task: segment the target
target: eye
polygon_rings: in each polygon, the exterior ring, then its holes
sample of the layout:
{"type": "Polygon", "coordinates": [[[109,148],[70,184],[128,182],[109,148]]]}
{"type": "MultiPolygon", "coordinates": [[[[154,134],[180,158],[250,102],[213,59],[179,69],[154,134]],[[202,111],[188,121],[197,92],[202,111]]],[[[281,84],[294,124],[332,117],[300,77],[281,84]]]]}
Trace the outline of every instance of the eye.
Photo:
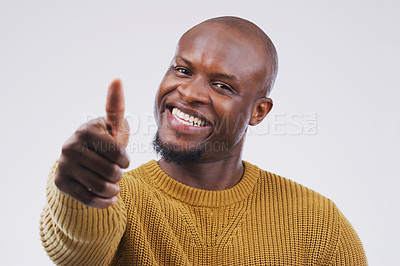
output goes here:
{"type": "Polygon", "coordinates": [[[192,75],[190,71],[188,69],[181,67],[175,67],[175,71],[176,70],[178,75],[181,76],[190,76],[192,75]]]}
{"type": "Polygon", "coordinates": [[[218,83],[219,84],[216,84],[217,87],[221,89],[230,91],[231,90],[227,85],[218,83]]]}
{"type": "Polygon", "coordinates": [[[214,86],[216,91],[221,94],[226,95],[235,94],[235,92],[229,85],[222,83],[215,83],[213,84],[214,86]]]}

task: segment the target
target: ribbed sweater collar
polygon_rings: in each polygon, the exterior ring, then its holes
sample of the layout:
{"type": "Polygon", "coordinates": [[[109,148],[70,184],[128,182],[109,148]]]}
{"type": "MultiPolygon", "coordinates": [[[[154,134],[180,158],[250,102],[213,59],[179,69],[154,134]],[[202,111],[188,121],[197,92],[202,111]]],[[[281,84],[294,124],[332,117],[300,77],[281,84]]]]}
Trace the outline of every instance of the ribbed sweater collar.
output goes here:
{"type": "Polygon", "coordinates": [[[241,201],[247,198],[252,191],[257,180],[260,176],[260,171],[258,167],[243,160],[244,167],[245,169],[244,174],[240,182],[233,187],[226,190],[215,191],[211,191],[193,188],[183,184],[170,177],[163,171],[155,160],[153,160],[143,165],[146,172],[148,181],[152,183],[157,188],[173,198],[186,203],[192,206],[213,207],[219,207],[233,204],[241,201]]]}

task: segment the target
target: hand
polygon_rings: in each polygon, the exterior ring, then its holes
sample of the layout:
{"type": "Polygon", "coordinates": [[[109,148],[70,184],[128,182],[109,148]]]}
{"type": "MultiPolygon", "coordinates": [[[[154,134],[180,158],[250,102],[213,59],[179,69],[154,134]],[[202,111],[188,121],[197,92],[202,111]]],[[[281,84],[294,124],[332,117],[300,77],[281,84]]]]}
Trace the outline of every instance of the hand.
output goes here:
{"type": "Polygon", "coordinates": [[[129,137],[129,126],[127,121],[124,117],[124,112],[125,108],[123,91],[121,81],[117,79],[112,82],[108,90],[106,109],[107,116],[92,120],[80,126],[74,134],[67,140],[63,146],[62,151],[54,181],[58,189],[63,193],[88,206],[98,208],[105,208],[115,203],[120,189],[118,181],[122,178],[123,173],[121,168],[127,168],[129,165],[129,157],[125,150],[129,137]]]}

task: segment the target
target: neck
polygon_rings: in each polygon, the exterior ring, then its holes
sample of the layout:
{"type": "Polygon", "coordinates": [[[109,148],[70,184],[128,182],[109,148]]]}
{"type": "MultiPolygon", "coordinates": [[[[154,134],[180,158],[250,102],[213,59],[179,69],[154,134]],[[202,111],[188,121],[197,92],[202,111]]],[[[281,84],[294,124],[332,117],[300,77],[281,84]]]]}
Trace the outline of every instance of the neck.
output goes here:
{"type": "Polygon", "coordinates": [[[237,155],[217,160],[211,160],[195,162],[182,165],[178,165],[173,163],[168,163],[162,159],[158,162],[163,171],[176,180],[188,186],[199,189],[208,190],[224,190],[232,187],[239,182],[244,172],[244,168],[241,159],[241,152],[237,155]]]}

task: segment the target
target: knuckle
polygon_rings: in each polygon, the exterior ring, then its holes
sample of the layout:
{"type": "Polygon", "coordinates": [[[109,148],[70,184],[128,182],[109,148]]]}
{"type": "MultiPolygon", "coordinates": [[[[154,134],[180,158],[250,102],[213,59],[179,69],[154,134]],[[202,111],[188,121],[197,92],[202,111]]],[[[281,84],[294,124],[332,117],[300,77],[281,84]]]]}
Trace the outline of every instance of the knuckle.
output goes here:
{"type": "Polygon", "coordinates": [[[75,176],[76,171],[77,171],[79,166],[77,164],[78,161],[82,159],[82,155],[80,152],[72,151],[71,150],[67,152],[62,154],[58,162],[57,170],[57,174],[61,176],[67,175],[71,175],[75,176]]]}
{"type": "Polygon", "coordinates": [[[57,171],[58,175],[65,167],[69,167],[67,166],[68,164],[64,156],[61,156],[58,162],[57,171]]]}
{"type": "Polygon", "coordinates": [[[55,181],[63,183],[62,182],[67,179],[67,174],[70,173],[71,173],[72,166],[70,160],[62,156],[61,157],[58,163],[55,177],[55,181]]]}
{"type": "Polygon", "coordinates": [[[109,179],[113,177],[115,169],[114,165],[113,164],[110,166],[108,166],[103,169],[103,176],[107,179],[109,179]]]}
{"type": "Polygon", "coordinates": [[[68,193],[72,190],[71,187],[71,183],[65,176],[57,174],[54,178],[54,184],[57,188],[60,191],[65,194],[69,195],[72,193],[68,193]]]}
{"type": "Polygon", "coordinates": [[[120,158],[118,157],[122,156],[122,152],[121,145],[119,143],[112,141],[114,142],[110,142],[110,148],[112,149],[110,149],[116,156],[116,157],[120,158]]]}
{"type": "Polygon", "coordinates": [[[118,183],[117,183],[113,184],[113,185],[116,192],[113,196],[117,195],[120,191],[120,184],[118,183]]]}
{"type": "Polygon", "coordinates": [[[114,181],[115,182],[120,180],[122,176],[122,171],[120,167],[118,165],[114,164],[113,163],[112,171],[109,176],[111,177],[112,181],[114,181]]]}
{"type": "Polygon", "coordinates": [[[110,197],[112,196],[116,196],[120,191],[120,189],[119,184],[109,183],[107,185],[107,189],[108,195],[106,195],[110,197]]]}
{"type": "Polygon", "coordinates": [[[118,192],[114,195],[118,195],[120,192],[121,188],[119,183],[116,183],[116,192],[118,192]]]}
{"type": "Polygon", "coordinates": [[[71,137],[70,139],[69,139],[63,144],[62,149],[62,154],[67,154],[72,150],[74,149],[76,144],[71,137]]]}
{"type": "Polygon", "coordinates": [[[125,154],[126,152],[124,147],[121,146],[123,145],[118,145],[116,149],[116,158],[119,163],[120,163],[124,162],[125,154]]]}
{"type": "Polygon", "coordinates": [[[100,195],[104,195],[107,194],[107,182],[103,181],[99,181],[101,182],[96,182],[96,183],[92,185],[92,188],[96,194],[100,195]]]}
{"type": "Polygon", "coordinates": [[[76,130],[75,134],[79,140],[84,141],[88,141],[90,138],[91,131],[91,127],[89,123],[86,123],[82,125],[76,130]]]}
{"type": "Polygon", "coordinates": [[[65,183],[62,177],[62,175],[61,177],[58,173],[54,178],[54,183],[56,187],[60,190],[64,190],[63,189],[65,183]]]}
{"type": "Polygon", "coordinates": [[[82,125],[75,131],[75,135],[76,135],[78,139],[84,139],[86,137],[87,133],[87,127],[84,125],[86,124],[82,125]]]}
{"type": "Polygon", "coordinates": [[[96,188],[96,192],[101,196],[108,197],[114,196],[119,193],[119,187],[109,182],[103,182],[100,186],[96,188]]]}
{"type": "Polygon", "coordinates": [[[73,135],[63,144],[62,149],[62,155],[65,156],[69,157],[73,157],[75,156],[78,151],[78,154],[81,150],[81,142],[79,138],[75,135],[73,135]]]}

